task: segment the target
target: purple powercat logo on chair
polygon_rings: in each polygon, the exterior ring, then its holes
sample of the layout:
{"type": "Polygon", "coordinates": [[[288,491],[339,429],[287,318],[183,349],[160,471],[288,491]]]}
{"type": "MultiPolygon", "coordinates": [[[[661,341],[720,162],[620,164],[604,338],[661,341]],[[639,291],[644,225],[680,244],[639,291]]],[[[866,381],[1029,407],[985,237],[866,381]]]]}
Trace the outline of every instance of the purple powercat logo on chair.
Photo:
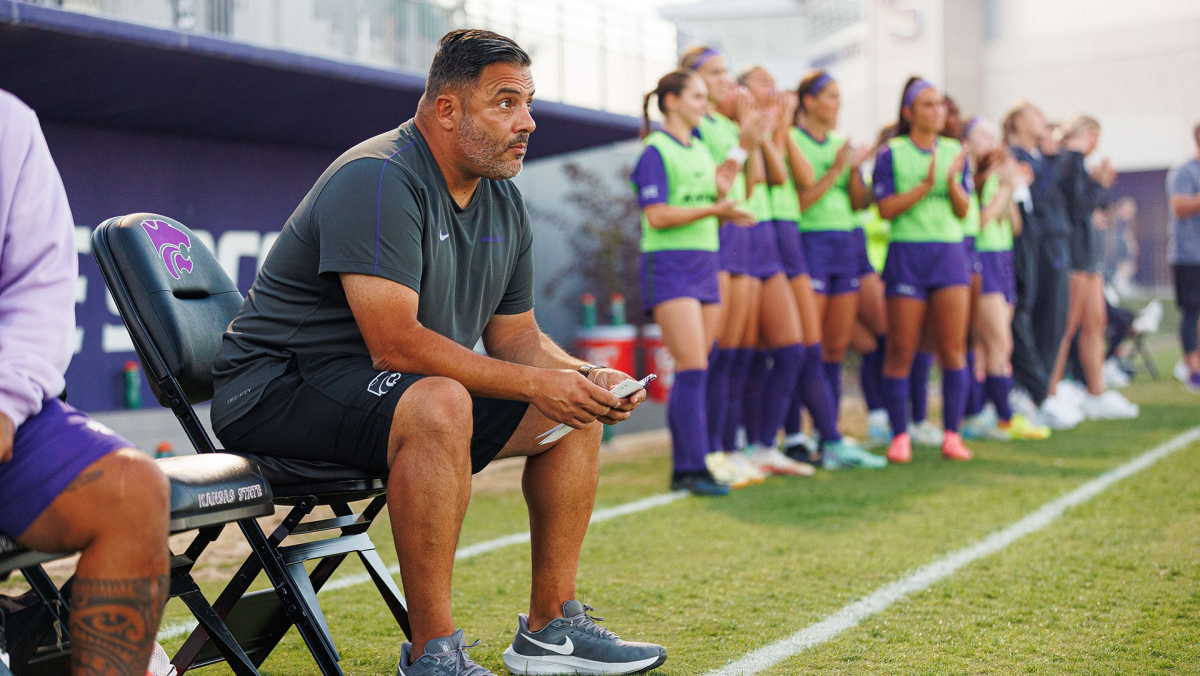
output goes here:
{"type": "Polygon", "coordinates": [[[181,271],[190,273],[193,269],[193,265],[188,256],[191,245],[190,237],[164,221],[158,220],[145,220],[140,224],[149,236],[168,271],[176,279],[180,279],[181,271]]]}

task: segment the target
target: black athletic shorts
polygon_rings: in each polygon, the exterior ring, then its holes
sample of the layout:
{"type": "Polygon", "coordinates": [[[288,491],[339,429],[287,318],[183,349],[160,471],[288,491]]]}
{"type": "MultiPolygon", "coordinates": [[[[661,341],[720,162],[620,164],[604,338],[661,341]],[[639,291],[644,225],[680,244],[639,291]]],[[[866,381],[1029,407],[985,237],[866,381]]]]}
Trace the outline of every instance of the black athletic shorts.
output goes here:
{"type": "MultiPolygon", "coordinates": [[[[369,358],[341,355],[299,357],[294,354],[284,375],[269,383],[259,401],[241,417],[226,426],[217,436],[228,450],[289,459],[316,460],[342,464],[377,474],[386,474],[388,442],[395,409],[404,392],[424,376],[376,371],[369,358]]],[[[479,472],[496,457],[516,430],[528,407],[526,402],[473,397],[474,430],[471,443],[472,471],[479,472]]]]}
{"type": "Polygon", "coordinates": [[[1179,308],[1186,311],[1200,311],[1200,265],[1177,264],[1173,266],[1175,286],[1176,301],[1179,308]]]}

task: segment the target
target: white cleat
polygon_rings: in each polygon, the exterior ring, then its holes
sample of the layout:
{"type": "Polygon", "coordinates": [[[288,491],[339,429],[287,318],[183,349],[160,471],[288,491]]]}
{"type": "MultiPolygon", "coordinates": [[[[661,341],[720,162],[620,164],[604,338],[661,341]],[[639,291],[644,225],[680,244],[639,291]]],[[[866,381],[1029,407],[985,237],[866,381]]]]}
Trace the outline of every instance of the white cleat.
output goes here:
{"type": "Polygon", "coordinates": [[[759,467],[762,471],[773,475],[796,476],[811,476],[816,472],[812,465],[796,461],[788,457],[775,448],[757,448],[749,457],[750,463],[759,467]]]}
{"type": "Polygon", "coordinates": [[[1098,396],[1087,395],[1081,407],[1083,412],[1089,419],[1098,420],[1109,420],[1132,419],[1138,417],[1141,409],[1115,390],[1109,390],[1098,396]]]}
{"type": "Polygon", "coordinates": [[[1065,430],[1074,428],[1084,419],[1084,415],[1078,406],[1072,404],[1059,396],[1047,398],[1040,408],[1038,416],[1040,423],[1054,430],[1065,430]]]}
{"type": "Polygon", "coordinates": [[[765,480],[766,474],[751,462],[745,453],[741,452],[728,453],[728,458],[730,463],[735,469],[740,477],[751,484],[762,484],[765,480]]]}
{"type": "Polygon", "coordinates": [[[941,428],[931,423],[927,420],[924,420],[919,423],[911,425],[908,431],[913,444],[920,446],[941,448],[943,440],[944,432],[941,428]]]}

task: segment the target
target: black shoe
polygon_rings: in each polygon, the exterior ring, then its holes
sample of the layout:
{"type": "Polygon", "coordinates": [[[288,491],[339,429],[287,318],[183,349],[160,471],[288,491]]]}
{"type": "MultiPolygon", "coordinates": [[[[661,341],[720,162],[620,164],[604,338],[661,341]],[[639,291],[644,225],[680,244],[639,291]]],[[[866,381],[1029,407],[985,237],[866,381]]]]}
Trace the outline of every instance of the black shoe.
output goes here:
{"type": "Polygon", "coordinates": [[[707,470],[693,472],[677,472],[672,474],[671,491],[687,490],[694,495],[718,497],[728,495],[731,490],[729,486],[717,482],[707,470]]]}
{"type": "Polygon", "coordinates": [[[817,468],[821,468],[824,454],[820,447],[814,450],[809,448],[802,444],[786,447],[785,453],[788,457],[798,462],[812,465],[817,468]]]}

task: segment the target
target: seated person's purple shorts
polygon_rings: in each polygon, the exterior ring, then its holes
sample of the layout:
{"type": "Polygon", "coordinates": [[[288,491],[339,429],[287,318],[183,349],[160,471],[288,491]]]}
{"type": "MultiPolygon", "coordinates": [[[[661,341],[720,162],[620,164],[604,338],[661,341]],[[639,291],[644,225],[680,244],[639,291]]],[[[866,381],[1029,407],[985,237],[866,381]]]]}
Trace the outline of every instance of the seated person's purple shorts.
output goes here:
{"type": "MultiPolygon", "coordinates": [[[[749,275],[749,267],[748,246],[749,242],[747,229],[727,222],[719,227],[719,270],[734,275],[749,275]]],[[[647,310],[651,306],[647,305],[647,310]]]]}
{"type": "Polygon", "coordinates": [[[1007,302],[1011,305],[1016,303],[1017,298],[1013,256],[1013,251],[991,251],[977,252],[981,267],[982,287],[981,294],[1003,294],[1007,302]]]}
{"type": "Polygon", "coordinates": [[[719,255],[715,252],[692,250],[670,250],[643,253],[641,259],[641,277],[643,306],[648,315],[656,305],[677,298],[693,298],[704,304],[720,303],[719,274],[719,255]]]}
{"type": "Polygon", "coordinates": [[[780,256],[774,221],[763,221],[747,229],[748,267],[747,274],[764,281],[784,271],[780,256]]]}
{"type": "Polygon", "coordinates": [[[883,274],[887,297],[906,297],[924,301],[928,299],[928,294],[944,288],[956,286],[969,286],[970,280],[964,260],[962,243],[922,242],[892,242],[889,246],[888,255],[883,274]]]}
{"type": "Polygon", "coordinates": [[[776,232],[776,240],[781,263],[784,271],[789,279],[809,274],[808,267],[797,222],[784,220],[776,220],[774,224],[776,232]]]}
{"type": "Polygon", "coordinates": [[[21,424],[16,431],[11,461],[0,463],[0,532],[17,539],[87,467],[109,453],[125,448],[133,448],[132,443],[57,398],[44,401],[41,411],[21,424]]]}
{"type": "Polygon", "coordinates": [[[853,231],[816,231],[802,233],[802,242],[808,265],[813,290],[819,294],[829,296],[858,292],[860,286],[861,262],[856,252],[857,238],[853,231]]]}

